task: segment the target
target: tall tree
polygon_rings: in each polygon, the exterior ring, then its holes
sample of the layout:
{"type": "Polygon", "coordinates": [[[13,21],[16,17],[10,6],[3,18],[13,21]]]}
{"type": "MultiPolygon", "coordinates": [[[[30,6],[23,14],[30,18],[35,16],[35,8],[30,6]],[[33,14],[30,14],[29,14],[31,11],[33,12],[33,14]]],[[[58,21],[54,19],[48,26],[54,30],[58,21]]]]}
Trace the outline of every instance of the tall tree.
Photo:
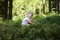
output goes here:
{"type": "Polygon", "coordinates": [[[51,12],[51,0],[49,0],[49,12],[51,12]]]}
{"type": "Polygon", "coordinates": [[[2,13],[3,20],[7,20],[7,12],[8,4],[8,0],[5,0],[3,3],[3,9],[2,7],[3,11],[3,15],[2,13]]]}
{"type": "Polygon", "coordinates": [[[12,1],[14,0],[9,0],[9,5],[8,7],[9,11],[8,9],[9,13],[8,11],[9,16],[8,19],[12,19],[12,1]]]}
{"type": "Polygon", "coordinates": [[[45,0],[42,0],[43,8],[43,13],[45,13],[45,0]]]}
{"type": "Polygon", "coordinates": [[[1,12],[2,8],[1,7],[2,7],[2,3],[1,0],[0,0],[0,16],[2,13],[1,12]]]}
{"type": "Polygon", "coordinates": [[[56,0],[57,10],[59,14],[59,0],[56,0]]]}
{"type": "Polygon", "coordinates": [[[60,12],[60,0],[59,1],[59,14],[60,12]]]}

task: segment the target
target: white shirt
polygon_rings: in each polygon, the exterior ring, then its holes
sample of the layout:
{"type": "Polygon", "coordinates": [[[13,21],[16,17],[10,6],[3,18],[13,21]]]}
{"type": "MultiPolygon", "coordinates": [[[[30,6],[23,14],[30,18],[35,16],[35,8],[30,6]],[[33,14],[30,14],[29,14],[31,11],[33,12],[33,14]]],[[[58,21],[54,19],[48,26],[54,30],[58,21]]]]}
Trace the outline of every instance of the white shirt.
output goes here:
{"type": "Polygon", "coordinates": [[[24,25],[28,24],[28,21],[32,20],[27,17],[25,17],[22,22],[22,25],[24,25]]]}

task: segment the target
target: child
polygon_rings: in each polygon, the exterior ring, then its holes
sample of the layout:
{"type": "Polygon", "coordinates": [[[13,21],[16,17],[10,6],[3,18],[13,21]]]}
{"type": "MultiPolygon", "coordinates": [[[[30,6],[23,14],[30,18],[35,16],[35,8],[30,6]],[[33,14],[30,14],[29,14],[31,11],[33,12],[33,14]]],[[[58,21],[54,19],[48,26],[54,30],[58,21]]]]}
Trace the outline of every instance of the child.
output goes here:
{"type": "Polygon", "coordinates": [[[31,11],[29,12],[28,12],[26,16],[22,21],[22,25],[28,25],[33,23],[32,20],[33,13],[31,11]]]}

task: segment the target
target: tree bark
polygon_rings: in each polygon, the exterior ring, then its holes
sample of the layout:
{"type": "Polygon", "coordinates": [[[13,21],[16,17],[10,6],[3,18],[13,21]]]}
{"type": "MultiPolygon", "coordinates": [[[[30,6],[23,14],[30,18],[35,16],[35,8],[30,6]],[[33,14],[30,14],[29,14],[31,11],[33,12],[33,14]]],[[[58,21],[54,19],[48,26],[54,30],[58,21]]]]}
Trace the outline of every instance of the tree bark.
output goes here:
{"type": "Polygon", "coordinates": [[[45,13],[45,0],[42,0],[43,6],[43,13],[45,13]]]}
{"type": "Polygon", "coordinates": [[[51,12],[51,0],[49,0],[49,12],[51,12]]]}
{"type": "Polygon", "coordinates": [[[9,15],[8,19],[11,20],[12,18],[12,1],[14,0],[9,0],[9,15]]]}
{"type": "Polygon", "coordinates": [[[3,3],[3,15],[2,13],[3,20],[7,20],[7,12],[8,4],[8,0],[5,0],[3,3]]]}

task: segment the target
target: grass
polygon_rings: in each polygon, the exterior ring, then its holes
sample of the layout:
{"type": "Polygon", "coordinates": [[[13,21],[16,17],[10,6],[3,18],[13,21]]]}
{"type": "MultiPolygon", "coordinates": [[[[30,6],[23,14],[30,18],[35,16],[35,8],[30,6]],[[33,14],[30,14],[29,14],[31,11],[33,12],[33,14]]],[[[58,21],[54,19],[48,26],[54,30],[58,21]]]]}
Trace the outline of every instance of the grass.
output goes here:
{"type": "Polygon", "coordinates": [[[54,14],[47,14],[47,15],[46,14],[37,15],[32,18],[34,19],[36,22],[39,22],[37,24],[34,24],[29,26],[21,26],[21,20],[18,20],[18,21],[5,21],[5,22],[3,22],[1,24],[2,25],[2,28],[0,32],[0,40],[60,40],[60,36],[59,36],[60,34],[59,33],[60,33],[60,15],[58,15],[54,13],[54,14]],[[39,23],[39,24],[38,24],[39,23]]]}

